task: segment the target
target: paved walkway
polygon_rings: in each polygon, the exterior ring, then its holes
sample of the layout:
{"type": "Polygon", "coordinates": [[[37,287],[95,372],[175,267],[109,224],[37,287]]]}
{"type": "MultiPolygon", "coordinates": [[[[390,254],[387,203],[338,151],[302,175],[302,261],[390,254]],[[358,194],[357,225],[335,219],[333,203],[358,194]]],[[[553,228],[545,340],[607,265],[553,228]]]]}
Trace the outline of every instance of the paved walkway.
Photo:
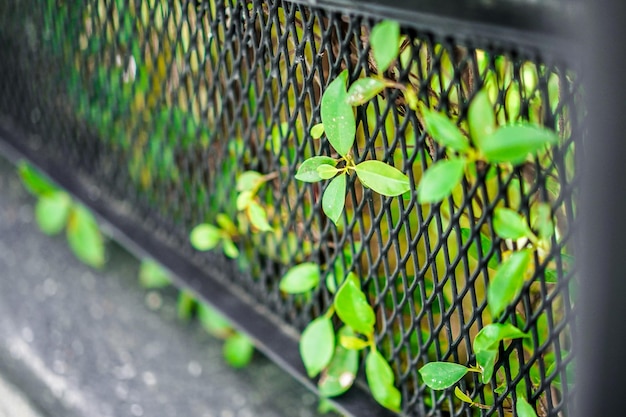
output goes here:
{"type": "Polygon", "coordinates": [[[146,292],[137,283],[138,261],[113,242],[108,245],[109,259],[103,271],[95,271],[78,262],[68,249],[64,236],[48,237],[39,232],[33,218],[34,199],[22,188],[12,165],[0,158],[0,417],[60,416],[65,417],[153,416],[216,417],[317,417],[317,398],[258,352],[250,366],[242,370],[234,370],[225,364],[221,356],[222,343],[206,334],[197,323],[185,324],[176,319],[175,291],[146,292]]]}

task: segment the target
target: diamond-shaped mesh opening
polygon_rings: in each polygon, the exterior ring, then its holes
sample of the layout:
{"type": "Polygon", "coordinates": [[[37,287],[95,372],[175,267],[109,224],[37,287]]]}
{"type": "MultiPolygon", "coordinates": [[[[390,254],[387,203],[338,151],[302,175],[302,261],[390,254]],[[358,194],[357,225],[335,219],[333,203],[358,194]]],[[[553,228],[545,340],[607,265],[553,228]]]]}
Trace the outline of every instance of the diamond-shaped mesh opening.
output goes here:
{"type": "Polygon", "coordinates": [[[360,77],[379,73],[369,47],[369,33],[376,22],[356,11],[342,12],[290,2],[224,1],[106,0],[79,2],[49,0],[5,7],[6,23],[0,33],[6,46],[2,52],[0,108],[3,123],[12,123],[31,133],[28,140],[66,162],[67,166],[98,184],[98,190],[126,203],[132,216],[157,238],[174,242],[182,255],[211,267],[204,255],[193,250],[188,241],[189,231],[200,222],[216,223],[221,214],[232,221],[238,230],[232,237],[241,255],[233,263],[231,282],[284,323],[300,330],[332,304],[331,287],[339,285],[349,270],[356,273],[376,313],[376,342],[393,367],[406,415],[510,415],[517,394],[525,396],[541,416],[567,415],[573,392],[573,341],[575,276],[570,249],[576,212],[576,149],[582,137],[581,83],[574,69],[545,52],[489,40],[436,35],[421,27],[403,27],[400,57],[384,75],[401,87],[387,89],[357,109],[357,131],[353,154],[356,161],[381,160],[408,174],[414,191],[423,173],[448,154],[425,131],[422,116],[409,109],[404,87],[413,86],[422,102],[449,115],[467,133],[468,104],[480,89],[488,90],[499,125],[525,120],[553,129],[561,139],[558,145],[517,167],[480,164],[441,205],[419,204],[415,194],[386,198],[362,186],[355,176],[349,176],[345,207],[337,227],[322,212],[321,197],[328,183],[305,184],[293,178],[301,162],[314,155],[336,155],[325,138],[313,139],[309,131],[320,121],[321,94],[343,69],[348,69],[351,82],[360,77]],[[425,386],[417,369],[435,359],[473,365],[472,338],[491,321],[485,293],[496,269],[509,252],[526,244],[497,238],[492,224],[495,207],[510,207],[534,222],[539,202],[547,205],[556,230],[549,247],[534,257],[522,291],[501,321],[515,324],[530,336],[501,344],[492,385],[483,385],[478,374],[468,374],[459,387],[485,408],[472,406],[457,399],[451,391],[434,391],[425,386]],[[323,284],[307,296],[289,296],[279,291],[279,280],[290,267],[307,260],[321,265],[323,284]],[[273,231],[260,233],[244,210],[238,210],[237,180],[246,170],[260,173],[263,182],[253,199],[264,212],[273,231]],[[25,35],[26,44],[13,40],[25,35]]]}

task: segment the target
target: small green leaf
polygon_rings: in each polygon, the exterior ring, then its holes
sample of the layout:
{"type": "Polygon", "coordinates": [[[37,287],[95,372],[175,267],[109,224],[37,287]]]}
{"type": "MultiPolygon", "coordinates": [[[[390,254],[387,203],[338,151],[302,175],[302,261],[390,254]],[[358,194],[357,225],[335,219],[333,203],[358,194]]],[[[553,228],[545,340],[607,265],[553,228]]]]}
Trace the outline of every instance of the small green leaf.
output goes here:
{"type": "Polygon", "coordinates": [[[375,315],[374,311],[368,302],[366,296],[363,292],[360,287],[358,278],[352,273],[350,273],[335,295],[334,303],[335,311],[344,324],[348,325],[355,331],[369,336],[374,330],[375,320],[375,315]]]}
{"type": "Polygon", "coordinates": [[[222,246],[223,252],[228,258],[235,259],[239,257],[239,250],[238,248],[230,237],[224,236],[222,238],[222,246]]]}
{"type": "Polygon", "coordinates": [[[421,367],[419,372],[423,379],[425,384],[432,389],[437,390],[447,389],[455,384],[466,375],[469,370],[467,367],[459,364],[447,362],[431,362],[421,367]]]}
{"type": "Polygon", "coordinates": [[[451,149],[462,153],[467,151],[470,147],[468,139],[463,134],[454,122],[444,114],[432,111],[422,105],[422,113],[424,117],[425,129],[436,142],[451,149]]]}
{"type": "Polygon", "coordinates": [[[532,258],[532,250],[526,249],[514,253],[506,260],[501,264],[490,283],[487,296],[489,309],[493,318],[497,318],[500,314],[519,294],[523,286],[525,273],[529,265],[532,258]]]}
{"type": "Polygon", "coordinates": [[[469,404],[474,404],[473,400],[457,386],[456,386],[454,390],[454,392],[457,398],[458,398],[462,401],[469,404]]]}
{"type": "Polygon", "coordinates": [[[498,350],[483,350],[475,352],[477,365],[482,371],[481,380],[483,384],[487,384],[491,381],[493,374],[495,362],[498,354],[498,350]]]}
{"type": "Polygon", "coordinates": [[[157,263],[151,260],[143,260],[140,266],[139,277],[140,284],[145,288],[162,288],[171,285],[171,281],[167,272],[157,263]]]}
{"type": "MultiPolygon", "coordinates": [[[[339,345],[337,345],[331,361],[326,369],[321,374],[318,384],[320,395],[324,397],[333,397],[344,393],[353,385],[359,366],[359,353],[355,350],[349,350],[339,345]]],[[[338,334],[340,338],[347,336],[354,336],[353,332],[349,327],[345,326],[339,330],[338,334]]]]}
{"type": "Polygon", "coordinates": [[[516,404],[516,412],[518,417],[538,417],[535,411],[533,408],[527,401],[524,397],[518,396],[516,404]]]}
{"type": "Polygon", "coordinates": [[[325,164],[321,165],[317,168],[318,175],[325,180],[330,179],[337,175],[340,171],[340,170],[331,165],[325,164]]]}
{"type": "Polygon", "coordinates": [[[322,123],[318,123],[311,128],[310,133],[311,137],[314,139],[319,139],[324,133],[324,126],[322,123]]]}
{"type": "Polygon", "coordinates": [[[489,136],[491,136],[496,130],[496,121],[493,106],[489,98],[489,94],[486,90],[482,90],[473,97],[468,110],[468,120],[470,135],[475,145],[481,149],[483,141],[489,136]]]}
{"type": "Polygon", "coordinates": [[[553,235],[555,230],[553,221],[552,220],[552,213],[550,205],[547,203],[539,203],[536,207],[535,214],[532,218],[532,222],[533,226],[538,232],[539,237],[542,239],[549,239],[553,235]]]}
{"type": "Polygon", "coordinates": [[[377,66],[378,72],[381,73],[387,70],[389,66],[397,57],[399,53],[400,35],[400,28],[397,22],[389,20],[385,20],[374,26],[371,31],[369,40],[372,54],[377,66]]]}
{"type": "Polygon", "coordinates": [[[238,211],[242,211],[246,209],[249,205],[251,201],[253,201],[254,194],[250,191],[243,191],[238,194],[236,201],[236,206],[238,211]]]}
{"type": "Polygon", "coordinates": [[[255,171],[246,171],[241,174],[237,179],[236,188],[237,192],[250,191],[254,192],[263,182],[263,175],[255,171]]]}
{"type": "Polygon", "coordinates": [[[377,160],[369,160],[360,163],[354,167],[358,177],[362,184],[367,187],[380,194],[390,197],[401,195],[411,189],[409,179],[406,175],[394,167],[377,160]]]}
{"type": "Polygon", "coordinates": [[[329,183],[324,192],[322,198],[322,208],[325,214],[330,218],[333,223],[338,224],[339,219],[344,208],[346,191],[346,175],[342,174],[337,176],[329,183]]]}
{"type": "Polygon", "coordinates": [[[342,156],[346,156],[350,151],[354,143],[356,131],[356,121],[353,108],[345,102],[347,97],[346,84],[348,76],[348,71],[344,69],[328,86],[323,95],[321,103],[321,116],[324,126],[327,139],[336,151],[342,156]]]}
{"type": "Polygon", "coordinates": [[[230,236],[234,236],[238,234],[238,231],[236,226],[233,222],[230,217],[223,213],[216,214],[216,223],[219,227],[221,229],[225,232],[230,236]]]}
{"type": "Polygon", "coordinates": [[[516,240],[525,237],[535,236],[527,224],[523,216],[522,216],[515,211],[507,208],[499,207],[494,210],[493,225],[495,233],[500,237],[504,239],[511,239],[516,240]]]}
{"type": "Polygon", "coordinates": [[[479,147],[488,162],[493,163],[510,163],[517,165],[525,161],[529,154],[535,154],[546,146],[558,142],[558,136],[552,131],[545,128],[529,125],[512,125],[510,126],[504,126],[482,140],[479,147]]]}
{"type": "Polygon", "coordinates": [[[53,191],[40,196],[35,207],[35,217],[38,224],[43,233],[50,235],[54,235],[61,232],[66,225],[71,206],[71,199],[69,195],[62,191],[53,191]]]}
{"type": "Polygon", "coordinates": [[[254,346],[249,338],[242,334],[237,333],[227,338],[223,347],[223,354],[224,358],[229,365],[235,368],[242,368],[248,365],[254,353],[254,346]]]}
{"type": "Polygon", "coordinates": [[[180,320],[189,320],[193,314],[193,310],[196,304],[194,296],[189,292],[184,290],[179,292],[177,303],[177,314],[180,320]]]}
{"type": "Polygon", "coordinates": [[[450,196],[454,188],[461,182],[467,161],[463,158],[456,158],[458,159],[442,160],[437,162],[424,172],[417,190],[418,200],[419,204],[433,203],[437,203],[450,196]]]}
{"type": "Polygon", "coordinates": [[[509,323],[491,323],[481,329],[475,337],[473,343],[473,348],[475,352],[486,350],[493,350],[497,349],[499,343],[504,340],[529,337],[529,334],[525,333],[518,328],[509,323]]]}
{"type": "Polygon", "coordinates": [[[308,292],[315,288],[319,285],[321,275],[319,266],[313,262],[305,262],[290,268],[282,278],[279,286],[280,290],[289,294],[299,294],[308,292]]]}
{"type": "Polygon", "coordinates": [[[202,302],[199,302],[197,312],[198,318],[203,328],[210,334],[215,337],[222,338],[224,339],[231,335],[233,331],[231,324],[224,316],[215,309],[207,304],[202,302]]]}
{"type": "Polygon", "coordinates": [[[74,205],[71,210],[68,218],[67,229],[67,237],[69,245],[76,256],[84,263],[95,268],[99,268],[103,266],[105,261],[105,251],[104,242],[97,223],[92,214],[85,208],[79,205],[74,205]]]}
{"type": "Polygon", "coordinates": [[[58,191],[58,188],[45,176],[26,162],[21,161],[18,166],[18,173],[26,189],[32,194],[39,197],[51,193],[58,191]]]}
{"type": "Polygon", "coordinates": [[[395,376],[392,369],[380,352],[376,350],[371,350],[366,358],[365,369],[367,382],[374,398],[378,403],[387,408],[394,411],[399,412],[401,404],[401,394],[394,385],[395,376]]]}
{"type": "Polygon", "coordinates": [[[249,202],[246,211],[249,219],[252,225],[258,230],[262,232],[269,232],[273,230],[267,219],[267,214],[265,208],[260,205],[260,204],[253,200],[249,202]]]}
{"type": "Polygon", "coordinates": [[[300,353],[306,370],[309,377],[314,377],[327,367],[331,360],[335,349],[335,335],[332,322],[329,318],[322,316],[310,322],[303,332],[300,340],[299,347],[300,353]]]}
{"type": "Polygon", "coordinates": [[[349,105],[354,106],[362,105],[372,99],[384,89],[386,85],[385,82],[379,79],[368,77],[357,79],[350,87],[349,87],[346,100],[349,105]]]}
{"type": "Polygon", "coordinates": [[[368,341],[362,339],[355,336],[343,335],[339,338],[339,342],[344,348],[352,350],[361,350],[365,348],[369,345],[368,341]]]}
{"type": "Polygon", "coordinates": [[[220,241],[221,237],[221,231],[216,227],[210,224],[204,223],[193,228],[190,234],[190,240],[191,244],[196,250],[205,251],[214,249],[220,241]]]}
{"type": "Polygon", "coordinates": [[[317,170],[320,166],[324,165],[328,165],[334,167],[336,166],[337,162],[335,159],[325,156],[315,156],[305,160],[300,166],[295,176],[296,179],[301,181],[308,182],[317,182],[322,180],[317,170]]]}

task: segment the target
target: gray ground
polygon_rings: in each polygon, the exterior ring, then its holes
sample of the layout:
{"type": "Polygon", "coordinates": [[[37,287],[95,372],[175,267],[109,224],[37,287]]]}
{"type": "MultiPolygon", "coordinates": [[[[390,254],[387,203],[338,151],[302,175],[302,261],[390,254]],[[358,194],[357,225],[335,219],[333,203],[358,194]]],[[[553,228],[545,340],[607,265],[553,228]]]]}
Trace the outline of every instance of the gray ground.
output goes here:
{"type": "Polygon", "coordinates": [[[186,324],[176,319],[174,291],[155,292],[142,289],[137,283],[138,261],[114,243],[108,245],[109,260],[102,271],[93,270],[77,261],[67,246],[64,236],[48,237],[39,231],[33,217],[34,199],[23,188],[12,165],[0,158],[0,417],[60,416],[64,417],[83,416],[288,417],[316,416],[317,398],[258,353],[250,366],[242,370],[234,370],[225,364],[221,356],[222,343],[206,334],[196,323],[186,324]]]}

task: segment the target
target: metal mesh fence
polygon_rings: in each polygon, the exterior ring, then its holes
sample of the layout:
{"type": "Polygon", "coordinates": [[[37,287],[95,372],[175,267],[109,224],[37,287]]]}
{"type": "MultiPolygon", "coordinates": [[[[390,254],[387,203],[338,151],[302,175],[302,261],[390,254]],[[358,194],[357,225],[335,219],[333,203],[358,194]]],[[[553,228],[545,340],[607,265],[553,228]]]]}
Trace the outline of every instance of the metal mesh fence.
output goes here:
{"type": "Polygon", "coordinates": [[[560,142],[545,153],[517,167],[479,166],[443,204],[418,204],[414,191],[424,171],[447,154],[425,131],[423,119],[408,107],[403,89],[387,89],[357,109],[355,160],[380,159],[407,174],[414,190],[407,195],[389,199],[362,186],[354,175],[349,177],[345,207],[338,227],[321,212],[321,196],[327,183],[306,184],[293,177],[304,159],[334,152],[325,139],[313,139],[309,132],[320,120],[320,100],[327,86],[345,68],[351,80],[378,72],[369,47],[370,30],[378,20],[359,13],[284,1],[230,1],[100,0],[82,2],[48,0],[0,5],[0,125],[25,132],[21,139],[26,146],[61,162],[70,172],[97,185],[93,194],[105,194],[125,205],[128,217],[141,224],[154,237],[179,248],[172,256],[184,256],[209,268],[227,269],[229,283],[244,292],[247,302],[264,306],[279,321],[300,331],[333,304],[330,288],[340,284],[348,270],[356,273],[376,314],[376,344],[393,368],[406,415],[510,415],[516,392],[528,398],[539,416],[567,415],[573,395],[574,269],[570,247],[576,214],[577,154],[584,116],[580,79],[571,64],[543,50],[480,36],[458,38],[453,34],[404,24],[400,57],[384,74],[399,84],[414,86],[420,100],[464,126],[470,101],[480,89],[489,91],[498,124],[526,120],[555,130],[560,142]],[[474,364],[472,337],[492,319],[487,310],[486,288],[506,253],[527,243],[503,240],[494,233],[493,212],[496,207],[510,207],[532,221],[540,203],[547,204],[556,231],[544,253],[535,254],[521,293],[500,321],[515,324],[531,336],[501,344],[494,376],[495,390],[470,373],[459,386],[485,408],[464,404],[450,391],[429,390],[417,372],[423,364],[437,360],[474,364]],[[229,262],[219,253],[198,253],[189,244],[189,231],[201,222],[216,224],[220,215],[232,220],[237,228],[232,234],[240,256],[229,262]],[[237,205],[237,179],[248,170],[264,176],[254,200],[265,210],[272,231],[259,232],[237,205]],[[279,279],[293,266],[307,260],[321,265],[324,283],[309,296],[288,296],[279,290],[279,279]]]}

